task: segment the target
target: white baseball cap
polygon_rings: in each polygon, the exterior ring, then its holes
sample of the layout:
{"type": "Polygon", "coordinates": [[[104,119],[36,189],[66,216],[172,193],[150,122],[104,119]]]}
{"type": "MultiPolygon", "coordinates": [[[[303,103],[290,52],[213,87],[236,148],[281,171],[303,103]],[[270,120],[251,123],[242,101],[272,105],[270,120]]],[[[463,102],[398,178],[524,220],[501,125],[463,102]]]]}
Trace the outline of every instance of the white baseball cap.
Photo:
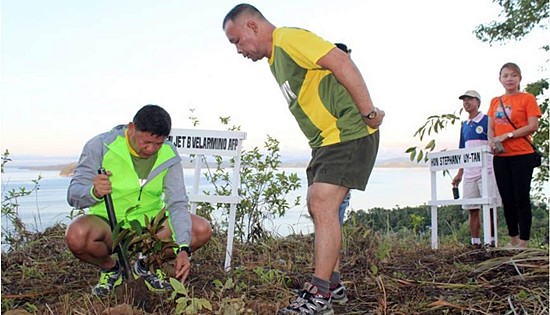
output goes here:
{"type": "Polygon", "coordinates": [[[476,99],[481,100],[480,94],[477,91],[473,90],[467,90],[463,95],[459,96],[459,99],[462,100],[466,97],[478,98],[476,99]]]}

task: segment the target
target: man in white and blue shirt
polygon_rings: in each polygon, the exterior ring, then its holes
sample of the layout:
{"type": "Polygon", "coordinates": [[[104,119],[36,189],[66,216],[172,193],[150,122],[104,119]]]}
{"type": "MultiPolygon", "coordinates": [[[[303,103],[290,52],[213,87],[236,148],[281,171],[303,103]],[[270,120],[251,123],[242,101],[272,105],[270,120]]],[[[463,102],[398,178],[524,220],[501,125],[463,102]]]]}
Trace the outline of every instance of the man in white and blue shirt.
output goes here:
{"type": "MultiPolygon", "coordinates": [[[[458,98],[463,101],[463,106],[465,110],[469,115],[467,120],[463,122],[461,126],[459,149],[488,145],[488,138],[487,134],[488,122],[488,116],[484,114],[479,110],[480,104],[480,97],[479,93],[473,90],[468,90],[458,98]]],[[[481,193],[482,189],[481,184],[481,167],[472,167],[470,168],[460,168],[457,174],[452,181],[453,187],[457,187],[464,177],[463,188],[463,198],[481,198],[481,193]]],[[[469,224],[471,236],[471,244],[477,246],[481,246],[480,233],[481,226],[480,213],[480,205],[464,204],[462,208],[469,211],[469,224]]],[[[488,159],[487,164],[489,177],[488,182],[488,189],[489,195],[497,197],[495,207],[500,205],[500,198],[495,181],[492,164],[492,155],[488,155],[488,159]]],[[[491,224],[491,239],[494,243],[494,237],[493,224],[491,224]]]]}

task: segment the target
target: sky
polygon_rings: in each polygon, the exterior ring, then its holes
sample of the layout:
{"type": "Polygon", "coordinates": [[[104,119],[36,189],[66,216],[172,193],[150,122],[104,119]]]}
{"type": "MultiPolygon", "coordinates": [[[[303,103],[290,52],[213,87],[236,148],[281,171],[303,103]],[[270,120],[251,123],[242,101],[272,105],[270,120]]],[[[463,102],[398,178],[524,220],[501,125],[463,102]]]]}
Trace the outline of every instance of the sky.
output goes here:
{"type": "MultiPolygon", "coordinates": [[[[239,2],[215,0],[195,1],[98,0],[90,1],[56,0],[1,0],[0,33],[0,150],[9,150],[12,155],[78,156],[87,140],[118,125],[129,122],[137,110],[147,104],[159,104],[171,114],[174,128],[194,128],[188,116],[198,117],[200,129],[226,129],[219,122],[219,117],[231,116],[231,125],[238,125],[248,134],[243,147],[262,146],[268,135],[279,140],[283,154],[308,154],[310,148],[290,112],[265,59],[254,63],[237,54],[234,46],[229,43],[222,29],[222,21],[227,12],[239,2]]],[[[473,34],[474,27],[498,19],[500,8],[490,0],[443,1],[433,0],[408,1],[342,0],[259,1],[252,2],[275,26],[293,26],[307,29],[329,41],[346,43],[352,50],[352,58],[362,73],[375,105],[387,113],[381,129],[380,156],[402,155],[407,147],[420,144],[413,134],[431,114],[451,113],[462,107],[458,96],[469,89],[476,89],[482,96],[481,110],[486,112],[490,99],[504,92],[498,80],[499,68],[510,60],[521,66],[524,84],[549,76],[546,69],[548,56],[539,48],[548,42],[548,30],[536,29],[522,41],[490,45],[477,40],[473,34]]],[[[459,125],[451,126],[445,134],[437,137],[441,149],[457,147],[459,125]]]]}

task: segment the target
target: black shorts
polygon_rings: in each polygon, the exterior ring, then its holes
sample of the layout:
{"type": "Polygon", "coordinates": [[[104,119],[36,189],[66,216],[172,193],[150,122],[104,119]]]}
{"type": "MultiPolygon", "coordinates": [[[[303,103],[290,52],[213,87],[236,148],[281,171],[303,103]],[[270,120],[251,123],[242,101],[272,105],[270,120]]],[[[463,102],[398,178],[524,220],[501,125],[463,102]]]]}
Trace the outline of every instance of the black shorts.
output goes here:
{"type": "Polygon", "coordinates": [[[309,186],[316,182],[328,183],[353,189],[365,190],[369,178],[373,169],[377,154],[379,145],[379,131],[362,138],[332,145],[312,149],[312,157],[306,170],[308,185],[309,186]]]}

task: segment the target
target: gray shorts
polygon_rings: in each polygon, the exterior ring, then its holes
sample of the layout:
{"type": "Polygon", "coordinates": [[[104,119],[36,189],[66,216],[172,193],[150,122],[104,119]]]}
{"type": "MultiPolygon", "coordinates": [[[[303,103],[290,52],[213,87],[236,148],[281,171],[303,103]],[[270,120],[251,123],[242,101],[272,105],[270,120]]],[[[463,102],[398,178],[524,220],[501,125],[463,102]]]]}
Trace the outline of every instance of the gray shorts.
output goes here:
{"type": "MultiPolygon", "coordinates": [[[[482,186],[482,182],[481,177],[473,178],[474,179],[465,178],[463,182],[463,199],[476,198],[481,198],[482,186]]],[[[489,197],[495,197],[496,199],[495,203],[492,207],[501,207],[501,200],[496,183],[495,179],[493,174],[489,174],[488,179],[488,191],[489,197]]],[[[465,204],[461,207],[465,210],[477,209],[481,209],[481,205],[475,204],[465,204]]]]}
{"type": "Polygon", "coordinates": [[[308,185],[309,186],[316,182],[328,183],[353,189],[365,190],[369,178],[373,169],[376,158],[379,145],[379,132],[358,139],[332,145],[312,149],[312,157],[306,170],[308,185]]]}

